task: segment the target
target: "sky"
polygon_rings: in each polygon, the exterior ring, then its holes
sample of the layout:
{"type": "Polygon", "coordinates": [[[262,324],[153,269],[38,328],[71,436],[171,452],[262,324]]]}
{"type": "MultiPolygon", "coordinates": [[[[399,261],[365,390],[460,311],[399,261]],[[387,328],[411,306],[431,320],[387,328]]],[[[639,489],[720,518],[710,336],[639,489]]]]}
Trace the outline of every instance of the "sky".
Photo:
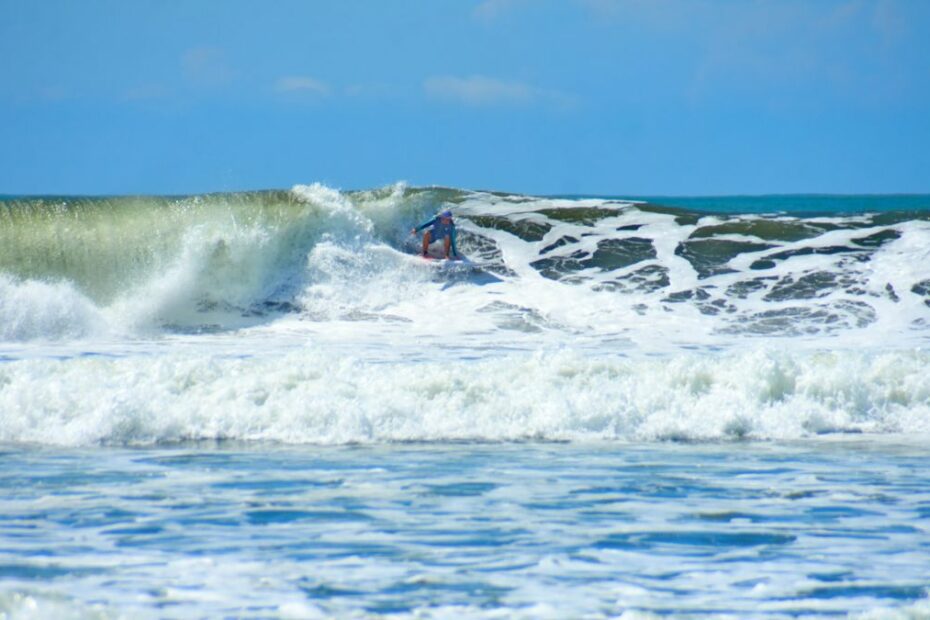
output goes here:
{"type": "Polygon", "coordinates": [[[342,189],[363,189],[397,182],[543,194],[640,195],[704,195],[786,193],[930,193],[930,0],[130,0],[0,0],[0,194],[177,194],[275,188],[318,182],[342,189]]]}

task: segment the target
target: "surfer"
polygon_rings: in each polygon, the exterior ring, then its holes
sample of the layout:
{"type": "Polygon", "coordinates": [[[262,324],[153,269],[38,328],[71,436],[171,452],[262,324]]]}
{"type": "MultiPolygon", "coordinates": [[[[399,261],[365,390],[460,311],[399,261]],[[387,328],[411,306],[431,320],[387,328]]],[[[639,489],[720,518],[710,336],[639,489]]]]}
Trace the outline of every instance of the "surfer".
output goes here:
{"type": "Polygon", "coordinates": [[[458,260],[460,257],[456,245],[456,230],[451,211],[444,210],[426,222],[410,230],[413,236],[422,229],[431,228],[423,234],[422,249],[422,257],[429,257],[428,251],[430,244],[442,240],[444,244],[444,255],[446,259],[458,260]]]}

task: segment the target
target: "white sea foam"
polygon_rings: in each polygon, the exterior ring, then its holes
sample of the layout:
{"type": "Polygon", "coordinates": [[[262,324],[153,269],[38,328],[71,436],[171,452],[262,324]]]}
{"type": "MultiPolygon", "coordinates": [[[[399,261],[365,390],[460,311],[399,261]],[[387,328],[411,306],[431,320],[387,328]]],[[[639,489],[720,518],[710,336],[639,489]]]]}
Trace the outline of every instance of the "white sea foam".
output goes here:
{"type": "Polygon", "coordinates": [[[85,605],[63,596],[21,592],[0,592],[0,617],[4,620],[110,620],[124,617],[100,605],[85,605]]]}
{"type": "Polygon", "coordinates": [[[925,599],[911,604],[894,606],[892,605],[872,605],[869,609],[853,613],[849,615],[850,620],[927,620],[930,616],[930,600],[925,599]]]}
{"type": "Polygon", "coordinates": [[[310,350],[263,358],[232,359],[219,357],[145,356],[116,359],[26,360],[0,365],[0,441],[70,445],[147,444],[198,439],[227,439],[330,444],[361,442],[472,440],[662,440],[788,439],[835,432],[924,434],[930,432],[930,356],[919,351],[878,354],[793,353],[761,351],[719,356],[680,355],[658,359],[590,358],[569,352],[523,354],[476,361],[372,363],[350,356],[310,350]]]}
{"type": "Polygon", "coordinates": [[[18,280],[0,273],[0,341],[49,340],[71,339],[97,335],[106,332],[106,319],[92,301],[83,295],[69,282],[48,283],[34,280],[18,280]]]}

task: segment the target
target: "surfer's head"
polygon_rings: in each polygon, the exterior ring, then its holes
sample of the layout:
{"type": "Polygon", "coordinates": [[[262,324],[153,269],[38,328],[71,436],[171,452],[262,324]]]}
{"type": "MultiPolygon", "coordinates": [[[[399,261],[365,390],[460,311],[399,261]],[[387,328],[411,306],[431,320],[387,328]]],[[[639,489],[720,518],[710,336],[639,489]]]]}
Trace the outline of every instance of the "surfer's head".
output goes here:
{"type": "Polygon", "coordinates": [[[446,219],[451,220],[452,218],[452,214],[451,210],[443,210],[438,216],[442,219],[446,219]]]}

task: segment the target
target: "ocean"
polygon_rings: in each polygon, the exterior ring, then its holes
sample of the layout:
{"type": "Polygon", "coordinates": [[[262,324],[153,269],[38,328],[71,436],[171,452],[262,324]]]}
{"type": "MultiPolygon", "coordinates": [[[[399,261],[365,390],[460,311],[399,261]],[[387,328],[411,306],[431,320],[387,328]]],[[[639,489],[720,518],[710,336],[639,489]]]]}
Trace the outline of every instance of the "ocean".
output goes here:
{"type": "Polygon", "coordinates": [[[343,191],[312,183],[282,190],[183,196],[0,196],[0,618],[800,618],[930,619],[930,195],[895,196],[549,197],[399,184],[365,191],[343,191]],[[411,228],[445,207],[455,213],[459,246],[472,265],[430,263],[419,258],[411,228]]]}

